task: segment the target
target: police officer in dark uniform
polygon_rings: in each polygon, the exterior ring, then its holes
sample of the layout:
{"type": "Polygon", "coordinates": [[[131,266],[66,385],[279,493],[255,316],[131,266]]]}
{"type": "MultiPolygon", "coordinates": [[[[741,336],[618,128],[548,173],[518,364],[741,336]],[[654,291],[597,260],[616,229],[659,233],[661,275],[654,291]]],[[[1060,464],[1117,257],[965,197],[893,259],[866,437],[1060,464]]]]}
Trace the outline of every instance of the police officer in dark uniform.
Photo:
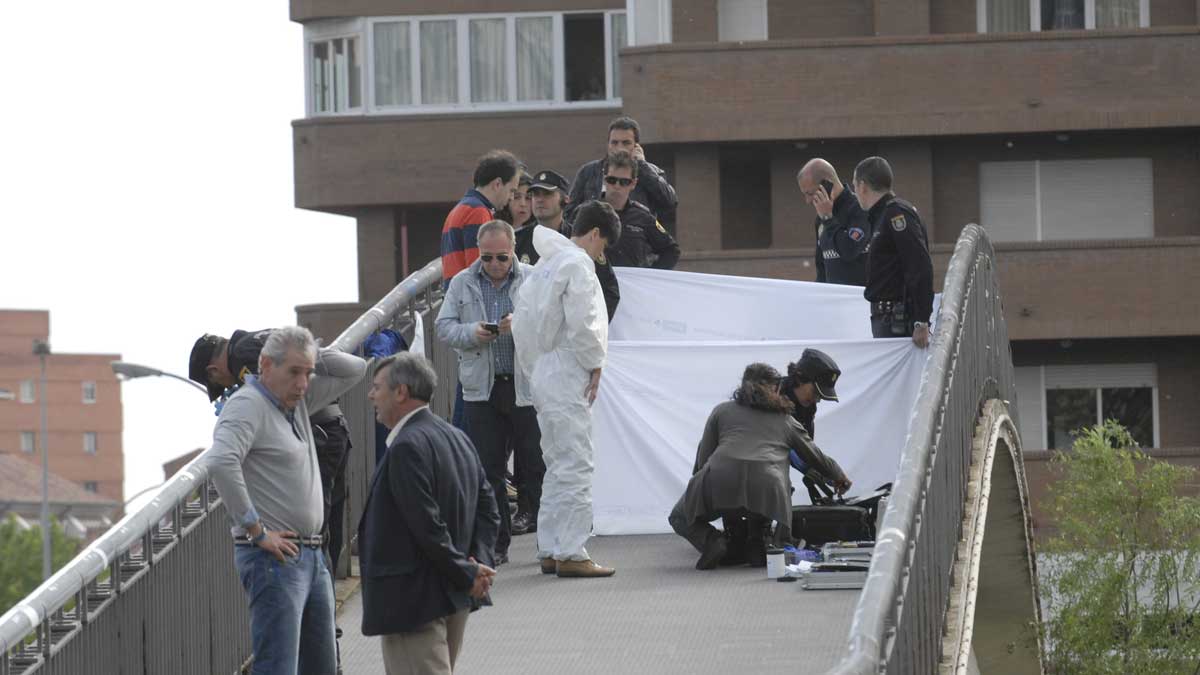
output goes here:
{"type": "Polygon", "coordinates": [[[629,152],[620,151],[610,154],[603,163],[604,188],[603,199],[613,207],[621,221],[622,228],[619,240],[608,247],[605,254],[613,266],[640,267],[653,267],[659,269],[673,269],[680,256],[680,248],[673,238],[645,205],[631,199],[630,195],[638,183],[638,164],[629,152]]]}
{"type": "MultiPolygon", "coordinates": [[[[563,176],[552,170],[543,170],[535,173],[528,191],[530,196],[535,223],[517,230],[515,234],[515,253],[519,261],[535,266],[540,257],[533,245],[534,228],[540,226],[549,227],[570,238],[572,223],[566,218],[565,211],[570,203],[568,183],[563,176]]],[[[595,270],[603,292],[609,323],[613,318],[620,299],[619,285],[609,260],[595,260],[595,270]]]]}
{"type": "MultiPolygon", "coordinates": [[[[822,351],[810,348],[804,350],[799,360],[788,365],[787,374],[780,382],[781,391],[794,405],[793,418],[803,426],[811,438],[815,439],[815,414],[819,400],[839,401],[835,386],[842,372],[834,359],[822,351]]],[[[818,503],[821,498],[817,485],[826,483],[818,474],[814,475],[810,467],[804,466],[797,453],[793,452],[791,458],[793,467],[804,475],[803,481],[813,502],[818,503]]]]}
{"type": "MultiPolygon", "coordinates": [[[[271,330],[255,331],[235,330],[228,340],[219,336],[207,334],[195,341],[189,360],[189,378],[205,386],[211,402],[221,398],[218,408],[244,383],[247,375],[257,375],[261,350],[271,330]]],[[[344,482],[345,465],[351,445],[348,427],[336,402],[312,413],[310,419],[313,432],[325,504],[326,537],[323,543],[335,571],[342,546],[349,543],[343,541],[343,511],[346,493],[344,482]]]]}
{"type": "Polygon", "coordinates": [[[861,161],[855,169],[853,187],[858,201],[867,211],[872,230],[867,267],[867,279],[864,296],[871,304],[871,324],[874,337],[910,337],[917,346],[925,348],[929,341],[929,325],[933,300],[933,274],[927,232],[914,206],[892,194],[893,175],[890,165],[882,157],[870,157],[861,161]]]}
{"type": "Polygon", "coordinates": [[[832,165],[824,159],[814,157],[798,172],[797,181],[804,198],[816,211],[816,256],[817,282],[864,286],[866,281],[867,248],[870,242],[870,225],[866,213],[858,202],[849,186],[842,183],[832,165]]]}

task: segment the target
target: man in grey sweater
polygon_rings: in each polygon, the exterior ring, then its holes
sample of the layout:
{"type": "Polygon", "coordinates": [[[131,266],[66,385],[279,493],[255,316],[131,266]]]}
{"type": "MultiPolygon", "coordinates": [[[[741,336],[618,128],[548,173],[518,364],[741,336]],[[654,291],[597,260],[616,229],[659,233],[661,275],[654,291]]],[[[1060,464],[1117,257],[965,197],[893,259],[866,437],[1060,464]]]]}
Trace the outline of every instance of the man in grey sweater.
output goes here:
{"type": "Polygon", "coordinates": [[[260,376],[251,378],[225,405],[218,419],[208,460],[210,474],[231,518],[237,569],[249,601],[254,662],[253,673],[331,673],[336,671],[332,583],[320,549],[324,499],[308,410],[325,407],[363,378],[367,363],[358,357],[329,350],[318,351],[312,334],[306,328],[291,326],[272,330],[260,354],[260,376]]]}

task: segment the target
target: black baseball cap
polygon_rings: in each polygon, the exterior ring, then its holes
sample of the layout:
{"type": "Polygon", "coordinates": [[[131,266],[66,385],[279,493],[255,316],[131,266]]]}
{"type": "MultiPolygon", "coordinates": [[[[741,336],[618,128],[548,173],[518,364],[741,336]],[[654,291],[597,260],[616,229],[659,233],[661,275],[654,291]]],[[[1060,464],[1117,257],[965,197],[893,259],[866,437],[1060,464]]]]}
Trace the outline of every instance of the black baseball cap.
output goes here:
{"type": "Polygon", "coordinates": [[[838,396],[835,389],[836,381],[840,376],[841,370],[831,356],[819,350],[809,348],[804,350],[799,361],[789,367],[789,374],[799,375],[803,380],[813,382],[815,386],[819,397],[826,400],[838,401],[838,396]]]}
{"type": "Polygon", "coordinates": [[[552,170],[543,170],[534,174],[533,181],[529,189],[538,189],[550,191],[559,190],[565,193],[569,192],[569,184],[563,176],[552,170]]]}
{"type": "Polygon", "coordinates": [[[195,342],[190,354],[189,363],[189,378],[194,381],[206,387],[211,402],[219,398],[224,391],[224,387],[218,384],[209,381],[207,367],[226,340],[219,336],[206,333],[195,342]]]}

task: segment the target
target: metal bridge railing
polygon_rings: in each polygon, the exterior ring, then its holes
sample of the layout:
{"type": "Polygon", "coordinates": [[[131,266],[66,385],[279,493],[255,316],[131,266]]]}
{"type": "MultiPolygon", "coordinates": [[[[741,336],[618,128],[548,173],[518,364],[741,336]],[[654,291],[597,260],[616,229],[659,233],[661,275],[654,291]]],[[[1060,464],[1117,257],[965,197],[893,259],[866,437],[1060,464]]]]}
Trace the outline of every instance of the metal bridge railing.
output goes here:
{"type": "Polygon", "coordinates": [[[932,343],[893,490],[878,536],[870,572],[853,617],[846,656],[830,673],[937,673],[946,611],[950,596],[951,570],[961,527],[970,463],[972,438],[983,401],[995,398],[1009,402],[1009,414],[1016,420],[1016,398],[1010,349],[991,244],[982,228],[973,224],[964,227],[949,265],[932,343]]]}
{"type": "MultiPolygon", "coordinates": [[[[38,588],[0,618],[0,675],[107,673],[170,673],[174,675],[207,675],[238,672],[251,654],[249,620],[244,594],[234,569],[228,517],[208,477],[205,451],[168,481],[147,504],[126,516],[38,588]]],[[[352,353],[374,331],[391,326],[411,330],[413,312],[423,313],[426,351],[434,360],[443,382],[452,381],[457,371],[453,356],[433,338],[433,323],[441,293],[441,261],[436,259],[406,279],[341,334],[331,346],[352,353]]],[[[347,510],[348,536],[353,536],[374,461],[373,442],[374,419],[365,397],[366,387],[362,382],[342,400],[356,444],[346,472],[351,501],[347,510]]],[[[446,415],[453,397],[442,396],[433,409],[446,415]]]]}

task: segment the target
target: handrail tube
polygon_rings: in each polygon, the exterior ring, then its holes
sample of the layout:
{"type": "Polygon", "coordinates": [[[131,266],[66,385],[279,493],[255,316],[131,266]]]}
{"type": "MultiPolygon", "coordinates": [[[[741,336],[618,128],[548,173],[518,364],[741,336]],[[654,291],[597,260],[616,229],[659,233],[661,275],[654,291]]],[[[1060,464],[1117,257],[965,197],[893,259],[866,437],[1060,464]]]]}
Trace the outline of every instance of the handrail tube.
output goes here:
{"type": "Polygon", "coordinates": [[[347,328],[331,343],[330,347],[339,351],[352,353],[373,333],[390,324],[392,316],[401,308],[418,297],[424,291],[442,279],[442,260],[438,258],[425,265],[422,269],[410,275],[347,328]]]}
{"type": "Polygon", "coordinates": [[[0,617],[0,647],[4,652],[18,644],[54,611],[74,598],[80,588],[95,579],[124,551],[138,542],[157,523],[172,512],[177,504],[207,479],[207,468],[198,463],[207,453],[203,453],[190,462],[162,487],[157,495],[136,511],[128,514],[19,603],[0,617]]]}
{"type": "Polygon", "coordinates": [[[897,475],[876,542],[869,573],[852,618],[847,654],[829,673],[840,675],[875,673],[886,661],[889,617],[896,615],[904,594],[905,574],[914,542],[912,538],[929,479],[941,409],[948,394],[947,377],[952,370],[962,335],[961,310],[966,299],[977,252],[981,245],[991,248],[980,226],[970,224],[964,228],[949,264],[943,287],[943,295],[927,362],[924,369],[897,475]]]}
{"type": "MultiPolygon", "coordinates": [[[[163,485],[155,496],[137,510],[128,514],[15,606],[0,616],[0,661],[6,659],[9,650],[23,643],[24,639],[57,610],[76,597],[80,589],[93,581],[129,548],[139,543],[158,522],[172,513],[179,502],[208,480],[208,470],[205,461],[210,450],[206,449],[163,485]]],[[[393,315],[427,289],[441,280],[442,263],[440,259],[435,259],[405,279],[343,332],[329,347],[351,354],[372,333],[389,324],[393,315]]],[[[154,558],[147,552],[147,560],[154,558]]]]}

